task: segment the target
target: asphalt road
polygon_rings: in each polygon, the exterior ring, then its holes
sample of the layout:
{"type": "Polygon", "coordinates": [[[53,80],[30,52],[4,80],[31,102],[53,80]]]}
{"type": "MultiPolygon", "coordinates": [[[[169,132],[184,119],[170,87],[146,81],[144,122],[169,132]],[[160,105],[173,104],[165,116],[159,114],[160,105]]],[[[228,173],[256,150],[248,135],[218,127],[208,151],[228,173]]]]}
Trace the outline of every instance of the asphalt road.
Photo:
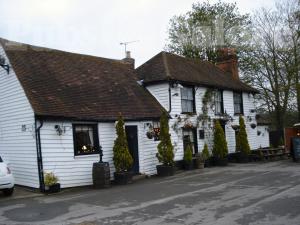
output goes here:
{"type": "Polygon", "coordinates": [[[216,225],[221,224],[232,225],[239,224],[300,225],[300,164],[296,164],[289,161],[278,161],[278,162],[247,164],[240,165],[234,163],[227,167],[211,168],[180,173],[173,177],[165,178],[153,178],[137,181],[133,184],[124,186],[115,186],[109,189],[101,190],[95,190],[87,188],[82,189],[65,191],[59,194],[48,196],[29,197],[22,199],[0,199],[0,224],[6,225],[15,224],[28,224],[32,225],[41,224],[78,224],[83,225],[114,224],[118,225],[131,224],[145,225],[152,224],[209,224],[216,225]]]}

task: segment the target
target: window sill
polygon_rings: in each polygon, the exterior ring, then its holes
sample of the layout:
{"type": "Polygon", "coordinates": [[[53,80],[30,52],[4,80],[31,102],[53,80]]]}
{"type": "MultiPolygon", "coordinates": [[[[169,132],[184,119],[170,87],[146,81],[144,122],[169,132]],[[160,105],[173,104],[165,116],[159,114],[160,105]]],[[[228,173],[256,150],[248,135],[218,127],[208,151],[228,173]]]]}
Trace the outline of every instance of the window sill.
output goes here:
{"type": "Polygon", "coordinates": [[[181,112],[181,114],[193,116],[198,114],[195,112],[181,112]]]}
{"type": "Polygon", "coordinates": [[[94,156],[96,156],[94,155],[99,156],[100,152],[94,152],[96,153],[82,154],[78,155],[74,155],[75,158],[81,158],[94,156]]]}
{"type": "Polygon", "coordinates": [[[234,113],[234,116],[244,116],[244,113],[234,113]]]}

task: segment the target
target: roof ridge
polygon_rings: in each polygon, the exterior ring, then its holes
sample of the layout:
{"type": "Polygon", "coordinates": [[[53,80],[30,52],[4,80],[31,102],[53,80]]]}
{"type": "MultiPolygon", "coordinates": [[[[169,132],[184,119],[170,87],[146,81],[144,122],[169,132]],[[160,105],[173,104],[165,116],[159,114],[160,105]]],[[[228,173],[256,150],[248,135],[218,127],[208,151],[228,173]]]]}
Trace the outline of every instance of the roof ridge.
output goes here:
{"type": "Polygon", "coordinates": [[[67,51],[53,48],[38,46],[24,43],[15,41],[13,41],[6,39],[0,37],[0,44],[4,45],[7,44],[9,45],[7,46],[3,46],[4,50],[6,51],[10,51],[17,50],[23,48],[24,51],[25,49],[34,51],[36,49],[37,51],[44,50],[50,52],[56,52],[64,54],[69,54],[86,57],[90,57],[98,59],[110,61],[117,62],[121,64],[127,64],[121,59],[115,59],[98,56],[80,53],[72,52],[67,51]]]}

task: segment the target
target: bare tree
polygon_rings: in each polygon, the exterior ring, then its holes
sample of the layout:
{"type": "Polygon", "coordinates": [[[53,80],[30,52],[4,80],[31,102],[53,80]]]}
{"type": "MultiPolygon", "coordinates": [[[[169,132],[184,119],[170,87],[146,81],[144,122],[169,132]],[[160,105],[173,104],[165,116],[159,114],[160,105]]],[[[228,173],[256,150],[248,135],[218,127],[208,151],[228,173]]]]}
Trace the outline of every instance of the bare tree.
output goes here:
{"type": "Polygon", "coordinates": [[[244,63],[242,68],[245,79],[254,85],[254,86],[261,91],[259,96],[262,100],[263,104],[270,113],[274,113],[276,118],[275,122],[277,130],[282,130],[284,126],[284,119],[288,108],[294,105],[293,91],[295,86],[295,75],[299,69],[298,66],[298,47],[296,47],[298,39],[294,35],[295,32],[293,28],[289,26],[289,22],[287,18],[291,15],[292,9],[296,6],[290,3],[292,2],[286,2],[277,5],[275,9],[269,9],[263,8],[255,13],[252,20],[252,29],[253,37],[250,46],[244,55],[244,63]],[[296,44],[292,44],[294,40],[296,44]]]}

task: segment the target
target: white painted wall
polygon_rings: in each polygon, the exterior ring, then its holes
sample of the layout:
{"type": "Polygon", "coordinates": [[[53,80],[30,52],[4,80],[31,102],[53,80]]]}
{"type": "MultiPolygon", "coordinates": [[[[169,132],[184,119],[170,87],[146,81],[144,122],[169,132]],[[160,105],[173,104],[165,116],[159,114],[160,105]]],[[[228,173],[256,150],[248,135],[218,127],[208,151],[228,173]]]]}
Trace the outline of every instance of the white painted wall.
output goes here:
{"type": "MultiPolygon", "coordinates": [[[[9,75],[1,66],[0,68],[0,154],[3,159],[9,162],[9,165],[15,178],[16,184],[37,188],[39,187],[39,183],[37,161],[34,121],[34,113],[21,85],[17,78],[13,69],[11,68],[9,75]],[[22,131],[22,125],[26,125],[26,131],[22,131]]],[[[3,48],[0,43],[0,55],[5,56],[7,63],[8,61],[3,48]]]]}
{"type": "Polygon", "coordinates": [[[268,147],[270,146],[269,135],[269,129],[267,125],[258,125],[256,130],[261,132],[260,135],[257,135],[257,139],[256,139],[258,147],[263,147],[261,148],[268,147]]]}
{"type": "MultiPolygon", "coordinates": [[[[72,125],[71,121],[56,121],[48,122],[50,121],[44,123],[44,125],[41,130],[41,141],[44,171],[54,172],[55,175],[59,178],[62,188],[90,185],[92,184],[92,169],[93,163],[99,161],[99,155],[74,156],[73,136],[72,125]],[[66,132],[59,136],[56,132],[54,128],[56,124],[66,127],[66,132]]],[[[143,122],[126,122],[125,125],[137,125],[138,127],[139,160],[140,172],[144,174],[151,175],[156,173],[156,166],[158,163],[155,155],[157,151],[156,147],[158,143],[151,139],[151,140],[146,137],[147,128],[145,128],[145,124],[152,121],[145,121],[143,122]]],[[[113,145],[116,137],[115,130],[115,123],[98,123],[99,140],[104,152],[103,161],[109,162],[111,171],[111,176],[113,179],[113,172],[115,171],[113,163],[113,145]]]]}
{"type": "MultiPolygon", "coordinates": [[[[170,125],[170,132],[173,143],[175,147],[175,160],[181,160],[183,157],[183,149],[182,132],[180,129],[177,133],[172,127],[177,120],[179,115],[183,120],[187,116],[181,113],[181,92],[179,87],[174,87],[176,88],[171,88],[171,97],[172,107],[171,114],[172,118],[169,123],[170,125]]],[[[255,120],[256,113],[251,113],[250,110],[255,108],[254,99],[252,94],[243,93],[244,116],[248,138],[251,149],[255,149],[259,147],[260,144],[257,141],[257,128],[253,129],[249,126],[252,123],[256,124],[256,118],[255,120]],[[249,119],[251,116],[251,122],[249,119]]],[[[234,118],[234,121],[226,124],[225,128],[226,138],[228,145],[229,152],[235,152],[235,132],[231,126],[239,123],[239,117],[234,115],[233,91],[227,90],[223,91],[224,110],[228,114],[234,118]]],[[[153,95],[162,105],[166,110],[169,110],[168,97],[168,86],[167,82],[162,84],[159,84],[147,86],[147,88],[153,95]]],[[[195,125],[197,124],[196,116],[202,113],[202,99],[205,93],[206,89],[205,87],[195,87],[196,114],[188,119],[195,125]]],[[[204,146],[205,141],[211,150],[212,147],[212,142],[213,136],[211,131],[205,129],[205,140],[199,140],[199,130],[203,128],[201,124],[198,128],[197,126],[198,148],[199,152],[201,152],[204,146]]],[[[212,119],[217,118],[212,110],[209,110],[209,115],[212,119]]],[[[182,122],[181,127],[183,126],[184,122],[182,122]]],[[[267,141],[263,139],[264,143],[267,141]]]]}

